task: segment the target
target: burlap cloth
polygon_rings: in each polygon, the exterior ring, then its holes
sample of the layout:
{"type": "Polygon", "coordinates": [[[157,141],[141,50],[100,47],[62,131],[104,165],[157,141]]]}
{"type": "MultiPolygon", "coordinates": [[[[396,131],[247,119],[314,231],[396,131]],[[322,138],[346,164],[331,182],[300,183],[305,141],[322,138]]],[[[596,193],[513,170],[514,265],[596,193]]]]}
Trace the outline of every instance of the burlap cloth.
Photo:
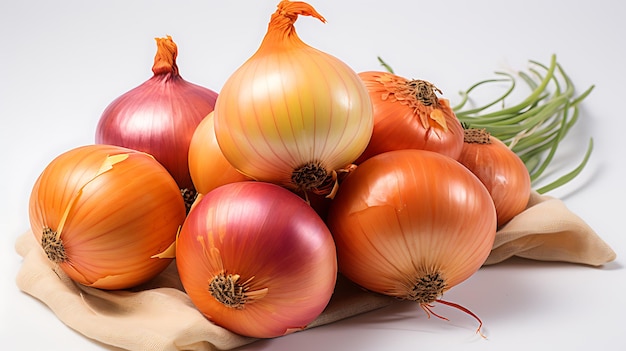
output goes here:
{"type": "MultiPolygon", "coordinates": [[[[118,348],[133,350],[227,350],[253,342],[255,339],[237,335],[211,323],[199,313],[183,290],[173,263],[159,276],[147,284],[132,290],[120,291],[104,291],[83,286],[73,282],[47,259],[31,232],[26,232],[17,239],[16,250],[23,258],[23,264],[17,276],[17,284],[20,289],[38,299],[48,306],[62,322],[87,337],[118,348]]],[[[561,200],[533,193],[527,209],[498,231],[493,250],[485,264],[495,264],[513,256],[546,261],[558,261],[597,266],[616,259],[615,253],[582,219],[567,209],[561,200]]],[[[392,304],[394,299],[363,291],[340,276],[333,298],[326,309],[308,328],[330,323],[345,318],[392,304]]]]}

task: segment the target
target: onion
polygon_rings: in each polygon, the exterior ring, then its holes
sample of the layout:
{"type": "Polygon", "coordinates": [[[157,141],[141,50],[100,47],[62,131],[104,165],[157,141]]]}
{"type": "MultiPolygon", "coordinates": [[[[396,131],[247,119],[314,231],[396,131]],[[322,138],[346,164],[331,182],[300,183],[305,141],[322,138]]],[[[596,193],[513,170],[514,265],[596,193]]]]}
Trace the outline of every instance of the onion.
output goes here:
{"type": "Polygon", "coordinates": [[[333,292],[336,280],[337,266],[335,246],[331,234],[323,221],[308,204],[295,194],[277,185],[263,182],[246,181],[227,184],[215,189],[201,197],[191,210],[180,232],[176,246],[177,268],[185,290],[196,307],[211,321],[234,332],[251,337],[268,338],[283,335],[303,328],[320,314],[328,303],[333,292]]]}
{"type": "MultiPolygon", "coordinates": [[[[457,116],[462,123],[473,128],[485,128],[490,134],[503,142],[521,158],[530,174],[531,182],[541,179],[544,173],[553,160],[558,146],[579,119],[580,105],[594,89],[593,85],[580,93],[553,54],[548,65],[535,61],[529,61],[530,67],[525,71],[519,71],[517,76],[507,72],[495,72],[500,77],[485,79],[473,84],[466,90],[461,92],[462,100],[453,108],[457,116]],[[502,94],[487,102],[481,101],[472,96],[477,89],[494,84],[501,85],[507,81],[509,85],[502,94]],[[524,93],[518,101],[512,98],[517,96],[518,79],[530,90],[524,93]],[[493,109],[500,104],[502,109],[493,109]],[[472,101],[471,107],[468,101],[472,101]]],[[[588,163],[593,150],[593,139],[589,138],[583,159],[575,168],[536,189],[536,193],[543,194],[566,184],[578,176],[588,163]]]]}
{"type": "Polygon", "coordinates": [[[463,129],[459,121],[456,117],[447,99],[437,97],[437,93],[441,93],[432,83],[422,80],[411,80],[386,72],[369,71],[358,73],[368,89],[373,106],[374,125],[372,137],[366,149],[356,162],[359,164],[370,157],[384,152],[405,149],[418,149],[434,151],[456,159],[460,154],[463,144],[463,129]]]}
{"type": "Polygon", "coordinates": [[[465,138],[463,150],[458,160],[478,177],[488,190],[494,201],[499,226],[503,225],[526,208],[530,197],[531,185],[530,175],[524,163],[517,154],[512,151],[508,146],[498,139],[492,136],[484,129],[468,128],[465,132],[465,138]]]}
{"type": "Polygon", "coordinates": [[[188,153],[190,140],[195,129],[204,117],[214,109],[217,93],[209,89],[188,82],[180,76],[176,62],[178,50],[170,35],[165,38],[156,38],[157,50],[152,69],[154,76],[137,87],[123,94],[108,105],[101,116],[97,127],[95,139],[96,143],[117,145],[146,152],[154,156],[172,175],[181,189],[194,190],[188,167],[188,153]]]}
{"type": "Polygon", "coordinates": [[[477,271],[485,261],[491,251],[496,232],[496,215],[493,201],[482,183],[466,168],[451,158],[431,151],[408,149],[379,154],[365,161],[343,181],[331,205],[327,222],[336,241],[339,269],[346,277],[365,288],[379,293],[417,302],[428,314],[432,313],[432,302],[442,302],[459,308],[471,314],[467,309],[441,299],[444,292],[464,281],[477,271]]]}
{"type": "Polygon", "coordinates": [[[258,50],[228,78],[222,89],[215,108],[215,129],[217,140],[226,159],[237,169],[253,179],[274,183],[302,193],[310,190],[331,196],[337,185],[337,172],[348,168],[365,149],[372,133],[372,106],[366,89],[356,73],[339,59],[309,46],[298,37],[293,26],[299,15],[311,16],[325,22],[324,18],[307,3],[284,1],[279,2],[277,11],[272,15],[267,32],[258,50]]]}
{"type": "Polygon", "coordinates": [[[84,285],[105,289],[122,289],[135,286],[154,277],[169,265],[172,260],[153,257],[163,252],[174,243],[177,231],[185,217],[185,206],[176,183],[166,169],[148,154],[116,146],[102,145],[87,145],[70,150],[53,159],[37,179],[31,194],[29,206],[29,216],[32,231],[50,260],[57,265],[73,280],[84,285]]]}
{"type": "Polygon", "coordinates": [[[190,174],[196,191],[200,194],[205,194],[218,187],[233,182],[251,180],[250,178],[237,171],[226,159],[220,149],[215,136],[214,125],[214,113],[212,112],[200,122],[192,136],[189,148],[189,159],[188,161],[190,174]]]}

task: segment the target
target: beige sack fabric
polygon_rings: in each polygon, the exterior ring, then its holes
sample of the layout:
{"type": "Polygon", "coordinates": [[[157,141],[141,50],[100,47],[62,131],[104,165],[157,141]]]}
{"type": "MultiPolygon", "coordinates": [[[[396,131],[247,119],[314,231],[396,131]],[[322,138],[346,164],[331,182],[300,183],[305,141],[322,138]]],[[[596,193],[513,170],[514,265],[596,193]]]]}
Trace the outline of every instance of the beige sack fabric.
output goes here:
{"type": "Polygon", "coordinates": [[[557,261],[584,264],[595,266],[602,265],[615,259],[617,254],[579,217],[570,211],[561,200],[548,196],[539,194],[533,191],[526,210],[511,220],[498,231],[491,254],[484,265],[499,263],[513,256],[544,261],[557,261]]]}
{"type": "MultiPolygon", "coordinates": [[[[17,285],[23,291],[40,300],[52,310],[62,322],[87,337],[115,347],[131,350],[171,351],[178,350],[227,350],[250,343],[256,340],[235,334],[208,321],[193,305],[183,290],[174,264],[152,281],[135,289],[122,291],[104,291],[83,286],[72,281],[49,261],[30,231],[20,236],[16,243],[16,250],[23,258],[23,264],[17,276],[17,285]]],[[[485,264],[495,264],[513,256],[549,261],[560,261],[592,265],[601,265],[615,259],[615,252],[581,219],[566,208],[562,201],[533,193],[527,210],[513,219],[498,232],[492,253],[485,264]]],[[[392,304],[395,299],[364,291],[340,276],[334,295],[326,309],[308,328],[322,325],[392,304]]]]}
{"type": "MultiPolygon", "coordinates": [[[[109,345],[128,350],[170,351],[179,350],[207,351],[232,349],[256,340],[238,335],[211,323],[197,310],[183,290],[174,262],[156,278],[146,284],[131,290],[117,291],[106,291],[88,287],[75,283],[49,260],[37,242],[31,231],[21,235],[16,242],[16,251],[25,259],[17,277],[17,284],[20,289],[45,303],[65,324],[87,337],[109,345]]],[[[330,323],[344,318],[390,305],[396,300],[392,298],[364,291],[344,278],[340,277],[331,301],[325,310],[308,328],[330,323]]]]}

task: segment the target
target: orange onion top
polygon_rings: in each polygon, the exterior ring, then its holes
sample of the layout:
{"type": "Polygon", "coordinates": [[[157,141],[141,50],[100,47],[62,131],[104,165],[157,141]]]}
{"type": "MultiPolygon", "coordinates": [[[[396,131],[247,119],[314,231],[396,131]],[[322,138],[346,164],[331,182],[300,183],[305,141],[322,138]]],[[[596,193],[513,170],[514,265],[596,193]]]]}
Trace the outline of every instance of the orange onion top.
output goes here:
{"type": "Polygon", "coordinates": [[[307,3],[283,0],[278,5],[278,9],[271,17],[267,32],[258,50],[228,78],[222,89],[215,108],[215,133],[223,154],[235,168],[253,179],[270,182],[303,192],[310,190],[330,194],[336,184],[336,171],[345,169],[357,158],[366,147],[372,132],[372,107],[367,91],[356,73],[339,59],[305,44],[296,34],[294,24],[299,15],[311,16],[325,22],[324,18],[307,3]]]}
{"type": "Polygon", "coordinates": [[[479,269],[491,251],[496,232],[496,216],[493,202],[486,189],[472,173],[452,158],[431,151],[407,149],[383,153],[366,160],[344,180],[330,207],[327,222],[336,242],[340,272],[356,283],[367,289],[403,299],[414,300],[427,309],[429,304],[439,299],[445,291],[467,279],[479,269]]]}
{"type": "Polygon", "coordinates": [[[207,88],[188,82],[181,77],[176,62],[178,49],[170,35],[165,38],[156,38],[157,49],[152,70],[154,74],[149,80],[120,96],[108,105],[101,116],[97,126],[95,139],[96,143],[116,145],[138,150],[151,154],[169,171],[182,189],[194,189],[188,168],[188,149],[193,132],[202,119],[214,109],[217,93],[207,88]]]}
{"type": "Polygon", "coordinates": [[[88,145],[69,150],[50,162],[34,184],[29,203],[29,215],[32,232],[41,244],[49,259],[56,264],[73,280],[88,286],[105,289],[119,289],[128,288],[144,282],[160,273],[172,260],[153,258],[174,243],[177,231],[185,217],[185,206],[178,186],[166,169],[148,154],[116,146],[104,145],[88,145]]]}
{"type": "Polygon", "coordinates": [[[253,181],[245,181],[223,185],[202,196],[189,213],[177,239],[176,260],[181,281],[192,302],[211,321],[234,332],[248,336],[264,338],[280,336],[303,328],[317,317],[329,302],[336,282],[337,266],[335,246],[331,235],[324,222],[307,203],[295,194],[275,184],[253,181]]]}
{"type": "Polygon", "coordinates": [[[368,90],[373,106],[374,127],[371,139],[366,149],[355,163],[360,163],[372,156],[388,151],[404,149],[420,149],[438,152],[455,159],[459,157],[463,144],[463,129],[450,105],[448,100],[437,96],[441,91],[433,84],[424,80],[410,80],[388,72],[368,71],[358,73],[368,90]]]}
{"type": "Polygon", "coordinates": [[[485,186],[493,198],[497,214],[499,227],[505,224],[517,215],[526,209],[530,197],[531,185],[530,175],[524,163],[517,154],[510,149],[504,142],[492,136],[484,129],[469,128],[465,130],[464,146],[458,160],[478,177],[485,186]]]}

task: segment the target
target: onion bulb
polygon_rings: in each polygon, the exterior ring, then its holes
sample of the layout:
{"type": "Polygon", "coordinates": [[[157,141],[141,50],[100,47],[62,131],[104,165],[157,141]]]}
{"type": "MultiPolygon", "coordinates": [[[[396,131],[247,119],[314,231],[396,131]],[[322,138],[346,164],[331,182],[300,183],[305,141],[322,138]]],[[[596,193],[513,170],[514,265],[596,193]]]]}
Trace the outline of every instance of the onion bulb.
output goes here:
{"type": "Polygon", "coordinates": [[[29,216],[32,231],[49,259],[73,280],[84,285],[104,289],[123,289],[133,287],[154,277],[171,263],[171,259],[155,257],[170,247],[175,241],[177,230],[184,220],[186,211],[178,186],[167,170],[151,156],[145,153],[116,146],[102,145],[88,145],[69,150],[52,160],[37,179],[32,190],[29,205],[29,216]]]}
{"type": "Polygon", "coordinates": [[[358,73],[368,90],[373,106],[373,112],[374,124],[372,136],[367,148],[356,162],[360,163],[368,158],[387,151],[406,149],[418,149],[435,151],[455,159],[459,156],[463,145],[463,129],[450,105],[448,100],[437,96],[441,91],[433,84],[424,80],[410,80],[388,72],[369,71],[358,73]]]}
{"type": "Polygon", "coordinates": [[[462,165],[451,158],[432,151],[407,149],[383,153],[366,160],[343,181],[330,207],[327,223],[334,237],[337,248],[339,271],[352,281],[369,290],[403,299],[417,302],[430,315],[433,302],[437,302],[452,305],[470,313],[467,309],[441,299],[443,294],[475,273],[486,260],[492,248],[496,232],[496,216],[494,204],[489,194],[478,178],[462,165]]]}
{"type": "Polygon", "coordinates": [[[525,210],[529,201],[531,188],[531,180],[529,172],[521,158],[499,139],[492,136],[484,129],[469,128],[465,130],[464,146],[458,161],[464,165],[478,177],[488,190],[494,201],[498,220],[498,226],[502,226],[515,216],[525,210]]]}
{"type": "Polygon", "coordinates": [[[183,287],[196,307],[212,322],[241,335],[263,338],[275,337],[302,329],[319,315],[328,303],[333,292],[337,273],[336,251],[332,236],[324,222],[306,202],[297,195],[284,188],[274,184],[254,181],[246,181],[227,184],[215,189],[201,197],[192,208],[179,234],[176,247],[177,266],[183,287]]]}
{"type": "Polygon", "coordinates": [[[283,0],[278,5],[278,9],[271,17],[267,32],[258,50],[228,78],[221,91],[215,107],[215,132],[220,147],[227,160],[237,169],[253,179],[274,183],[299,192],[313,191],[331,196],[337,183],[337,173],[347,169],[364,150],[371,136],[373,123],[371,102],[366,89],[356,73],[347,65],[335,57],[305,44],[296,34],[294,23],[299,15],[311,16],[325,22],[324,18],[307,3],[283,0]]]}
{"type": "Polygon", "coordinates": [[[220,149],[215,136],[214,125],[214,113],[212,112],[200,122],[192,136],[189,148],[189,159],[188,161],[190,174],[195,188],[198,194],[205,194],[219,186],[233,182],[251,180],[250,178],[237,171],[226,159],[220,149]]]}
{"type": "Polygon", "coordinates": [[[157,50],[152,68],[153,76],[142,84],[120,96],[108,105],[101,116],[97,126],[95,139],[96,143],[116,145],[138,150],[151,154],[169,171],[181,189],[194,190],[188,167],[188,152],[190,140],[195,129],[204,117],[214,109],[217,93],[207,88],[187,82],[180,75],[176,61],[178,49],[170,35],[165,38],[156,38],[157,50]]]}

